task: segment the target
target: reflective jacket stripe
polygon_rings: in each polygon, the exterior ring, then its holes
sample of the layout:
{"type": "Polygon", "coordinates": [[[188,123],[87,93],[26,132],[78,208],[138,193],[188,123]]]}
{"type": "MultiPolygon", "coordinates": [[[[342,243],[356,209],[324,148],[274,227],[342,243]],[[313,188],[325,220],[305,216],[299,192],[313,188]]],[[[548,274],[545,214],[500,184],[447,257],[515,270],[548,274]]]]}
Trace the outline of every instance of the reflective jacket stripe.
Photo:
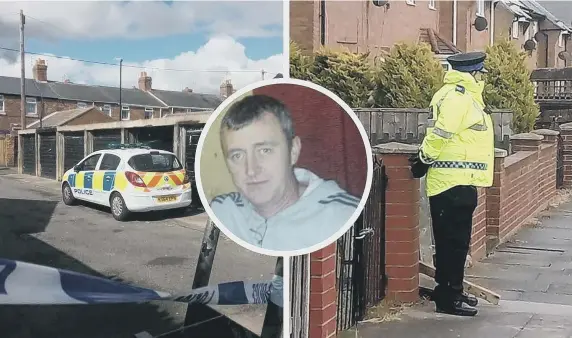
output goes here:
{"type": "Polygon", "coordinates": [[[451,161],[435,161],[431,166],[431,167],[436,168],[446,168],[463,169],[486,170],[487,170],[488,166],[486,163],[473,162],[451,161]]]}

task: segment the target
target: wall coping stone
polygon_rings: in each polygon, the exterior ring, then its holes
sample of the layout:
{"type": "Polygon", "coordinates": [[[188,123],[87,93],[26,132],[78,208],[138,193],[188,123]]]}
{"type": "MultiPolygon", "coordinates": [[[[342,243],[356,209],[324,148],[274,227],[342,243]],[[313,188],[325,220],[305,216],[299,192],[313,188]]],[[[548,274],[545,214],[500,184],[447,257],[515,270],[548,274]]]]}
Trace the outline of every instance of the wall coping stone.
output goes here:
{"type": "Polygon", "coordinates": [[[560,126],[560,130],[572,130],[572,122],[568,122],[570,123],[561,124],[560,126]]]}
{"type": "Polygon", "coordinates": [[[508,152],[506,150],[498,148],[495,148],[495,158],[503,158],[508,156],[508,152]]]}
{"type": "Polygon", "coordinates": [[[408,144],[396,142],[388,142],[390,143],[379,144],[372,147],[373,154],[417,154],[419,150],[419,145],[408,144]]]}
{"type": "Polygon", "coordinates": [[[549,129],[540,129],[532,131],[532,133],[545,136],[557,136],[561,133],[557,131],[549,129]]]}
{"type": "Polygon", "coordinates": [[[512,135],[510,137],[510,140],[533,140],[540,141],[544,139],[544,136],[538,134],[530,133],[522,133],[518,134],[512,135]]]}

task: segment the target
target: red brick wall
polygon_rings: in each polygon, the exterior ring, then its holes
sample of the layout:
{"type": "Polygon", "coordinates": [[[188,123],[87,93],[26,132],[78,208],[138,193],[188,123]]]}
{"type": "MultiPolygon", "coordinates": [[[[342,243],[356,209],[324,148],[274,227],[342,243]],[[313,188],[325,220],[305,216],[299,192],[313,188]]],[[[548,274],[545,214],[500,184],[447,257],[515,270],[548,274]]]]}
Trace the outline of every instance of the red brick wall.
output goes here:
{"type": "Polygon", "coordinates": [[[472,258],[476,260],[480,259],[484,257],[486,253],[487,220],[487,190],[484,188],[478,188],[478,205],[473,215],[473,226],[471,242],[470,247],[470,254],[472,258]]]}
{"type": "Polygon", "coordinates": [[[495,176],[493,187],[487,189],[487,235],[494,237],[496,243],[502,243],[515,233],[532,217],[545,208],[556,193],[556,135],[538,135],[546,132],[541,130],[530,134],[513,135],[512,148],[517,152],[507,157],[497,157],[495,163],[495,176]]]}
{"type": "Polygon", "coordinates": [[[411,176],[407,154],[379,154],[380,157],[385,165],[388,182],[386,193],[386,228],[385,232],[386,238],[386,251],[385,255],[386,273],[388,283],[386,293],[388,299],[406,302],[418,300],[419,270],[419,224],[420,182],[411,176]]]}
{"type": "MultiPolygon", "coordinates": [[[[284,102],[291,112],[296,134],[302,139],[302,149],[300,158],[297,165],[308,169],[325,179],[334,179],[346,190],[359,197],[364,193],[367,170],[367,163],[365,147],[358,129],[347,113],[336,103],[326,96],[312,89],[295,85],[285,84],[279,84],[255,89],[252,94],[265,94],[276,98],[284,102]]],[[[336,335],[336,242],[324,249],[311,254],[310,316],[309,325],[310,338],[329,337],[336,335]]]]}

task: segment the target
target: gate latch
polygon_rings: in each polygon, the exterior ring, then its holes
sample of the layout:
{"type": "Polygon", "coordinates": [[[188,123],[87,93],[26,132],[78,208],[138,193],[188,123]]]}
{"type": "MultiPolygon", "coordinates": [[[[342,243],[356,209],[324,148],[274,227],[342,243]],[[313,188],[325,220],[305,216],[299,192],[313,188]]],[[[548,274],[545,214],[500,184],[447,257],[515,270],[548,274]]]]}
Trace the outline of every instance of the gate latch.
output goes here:
{"type": "Polygon", "coordinates": [[[359,233],[358,236],[355,236],[355,239],[362,239],[366,237],[367,235],[375,233],[373,228],[364,228],[366,229],[362,229],[359,233]]]}

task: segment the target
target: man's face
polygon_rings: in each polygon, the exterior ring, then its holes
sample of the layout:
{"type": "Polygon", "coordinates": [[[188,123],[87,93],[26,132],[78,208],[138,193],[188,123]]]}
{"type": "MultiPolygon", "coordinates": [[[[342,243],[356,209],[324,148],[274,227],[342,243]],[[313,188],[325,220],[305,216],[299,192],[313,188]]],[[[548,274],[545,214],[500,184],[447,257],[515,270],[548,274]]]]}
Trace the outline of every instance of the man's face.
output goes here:
{"type": "Polygon", "coordinates": [[[240,193],[256,206],[261,206],[279,200],[285,192],[288,184],[292,184],[290,178],[292,174],[293,166],[297,161],[300,150],[300,141],[297,137],[293,140],[292,149],[289,149],[286,136],[282,130],[278,119],[272,114],[266,113],[259,119],[239,130],[233,130],[223,129],[221,141],[227,165],[234,182],[240,193]]]}

